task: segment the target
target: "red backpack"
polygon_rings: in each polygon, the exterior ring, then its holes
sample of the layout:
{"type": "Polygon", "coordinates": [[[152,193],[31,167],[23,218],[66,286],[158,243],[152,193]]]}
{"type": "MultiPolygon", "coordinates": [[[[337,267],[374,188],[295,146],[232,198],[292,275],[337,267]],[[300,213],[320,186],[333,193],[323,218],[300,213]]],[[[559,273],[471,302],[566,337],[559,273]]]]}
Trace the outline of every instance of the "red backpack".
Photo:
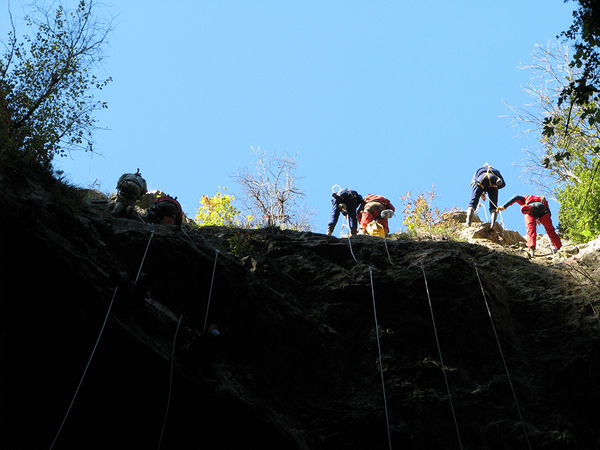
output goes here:
{"type": "Polygon", "coordinates": [[[370,202],[377,202],[383,204],[385,209],[391,209],[391,205],[390,201],[386,198],[382,196],[373,194],[368,194],[370,195],[365,196],[363,200],[363,204],[366,204],[370,202]]]}

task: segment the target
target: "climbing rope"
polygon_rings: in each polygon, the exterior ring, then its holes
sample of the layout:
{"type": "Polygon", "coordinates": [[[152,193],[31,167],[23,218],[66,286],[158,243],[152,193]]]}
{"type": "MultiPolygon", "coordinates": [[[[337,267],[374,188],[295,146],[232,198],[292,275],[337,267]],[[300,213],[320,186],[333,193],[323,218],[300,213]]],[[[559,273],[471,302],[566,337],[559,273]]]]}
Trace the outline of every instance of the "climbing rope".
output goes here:
{"type": "Polygon", "coordinates": [[[175,332],[173,340],[171,355],[170,363],[169,386],[168,392],[167,403],[162,425],[158,446],[158,450],[161,448],[169,411],[171,402],[172,394],[173,377],[174,361],[176,345],[176,342],[181,323],[182,322],[183,314],[181,314],[178,321],[175,332]]]}
{"type": "Polygon", "coordinates": [[[217,260],[219,254],[219,250],[215,250],[215,256],[213,268],[212,277],[210,286],[209,293],[206,310],[205,318],[204,322],[203,331],[206,331],[207,324],[211,299],[216,268],[217,260]]]}
{"type": "MultiPolygon", "coordinates": [[[[373,276],[372,272],[373,266],[369,266],[370,283],[371,287],[372,301],[375,326],[376,339],[377,343],[379,368],[384,402],[384,411],[386,420],[387,434],[389,449],[392,450],[391,431],[388,408],[384,377],[383,372],[383,368],[381,346],[379,336],[379,327],[377,317],[374,289],[373,276]]],[[[348,243],[351,254],[356,264],[360,264],[353,251],[351,239],[351,231],[348,217],[346,217],[346,223],[342,223],[342,230],[345,225],[348,229],[348,243]]]]}
{"type": "MultiPolygon", "coordinates": [[[[486,207],[485,209],[484,201],[480,203],[479,203],[476,209],[476,213],[482,207],[483,207],[485,215],[486,220],[487,222],[489,220],[486,207]]],[[[498,211],[498,212],[500,216],[500,220],[502,224],[502,228],[505,229],[505,224],[503,218],[502,211],[498,211]]],[[[497,210],[498,206],[489,198],[489,194],[488,193],[487,197],[491,205],[497,210]]]]}
{"type": "Polygon", "coordinates": [[[512,392],[515,403],[523,430],[528,447],[531,450],[532,448],[523,418],[517,397],[510,375],[508,368],[502,349],[492,316],[479,273],[477,263],[473,260],[472,260],[483,297],[491,324],[492,328],[506,373],[509,385],[512,392]]]}
{"type": "MultiPolygon", "coordinates": [[[[162,444],[172,397],[172,387],[176,342],[183,315],[181,314],[177,324],[173,340],[171,355],[170,368],[169,384],[167,404],[164,417],[158,446],[158,450],[160,450],[162,444]]],[[[215,249],[215,258],[213,268],[208,300],[203,330],[206,331],[207,322],[208,318],[208,314],[212,293],[215,276],[217,259],[218,257],[219,251],[215,249]]]]}
{"type": "Polygon", "coordinates": [[[356,263],[359,264],[359,263],[353,251],[351,239],[351,229],[349,225],[349,221],[348,217],[345,218],[346,222],[347,223],[342,224],[342,231],[345,225],[348,229],[348,233],[347,237],[350,251],[353,258],[356,263]]]}
{"type": "Polygon", "coordinates": [[[389,449],[392,450],[391,434],[388,410],[384,379],[383,372],[382,355],[379,336],[379,327],[377,317],[375,298],[373,281],[372,266],[369,266],[369,270],[371,287],[372,298],[374,318],[375,324],[376,338],[378,350],[378,354],[379,368],[381,379],[382,388],[384,403],[384,407],[386,420],[389,449]]]}
{"type": "MultiPolygon", "coordinates": [[[[68,407],[65,415],[61,423],[52,443],[48,449],[52,450],[60,435],[72,408],[82,385],[104,331],[118,291],[118,285],[115,289],[98,336],[79,382],[72,399],[68,407]]],[[[152,230],[141,262],[139,268],[135,281],[137,283],[147,254],[150,243],[154,235],[154,230],[152,230]]]]}
{"type": "Polygon", "coordinates": [[[458,424],[453,404],[449,385],[443,360],[440,343],[435,320],[434,315],[428,284],[424,267],[422,260],[419,264],[422,271],[425,283],[425,286],[429,304],[434,332],[437,347],[440,360],[441,367],[448,395],[449,402],[456,430],[459,447],[461,449],[463,448],[458,424]]]}
{"type": "MultiPolygon", "coordinates": [[[[503,219],[502,211],[498,211],[502,224],[502,228],[504,229],[506,228],[503,219]]],[[[495,204],[488,195],[488,197],[490,204],[492,204],[497,211],[498,209],[498,205],[495,204]]],[[[487,212],[486,214],[486,219],[487,217],[487,212]]]]}

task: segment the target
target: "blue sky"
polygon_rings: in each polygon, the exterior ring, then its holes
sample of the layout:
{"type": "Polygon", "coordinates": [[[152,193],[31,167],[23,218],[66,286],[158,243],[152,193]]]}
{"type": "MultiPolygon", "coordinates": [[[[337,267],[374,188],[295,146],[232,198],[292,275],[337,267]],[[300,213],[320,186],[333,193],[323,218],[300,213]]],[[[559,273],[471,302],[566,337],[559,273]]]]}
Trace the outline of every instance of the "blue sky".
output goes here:
{"type": "MultiPolygon", "coordinates": [[[[97,96],[110,106],[97,115],[100,125],[108,129],[96,134],[95,150],[102,154],[76,153],[55,162],[72,183],[85,187],[95,184],[104,192],[112,192],[120,175],[140,168],[150,188],[177,195],[188,215],[192,217],[202,195],[213,195],[221,185],[239,197],[239,188],[231,176],[254,162],[251,146],[270,152],[297,152],[299,184],[306,194],[305,203],[312,212],[313,231],[324,232],[329,217],[331,185],[350,187],[365,195],[371,193],[385,195],[401,210],[401,196],[409,191],[415,195],[435,188],[438,208],[466,207],[472,173],[486,160],[503,172],[508,186],[500,191],[500,203],[515,194],[535,193],[534,188],[519,178],[520,169],[514,165],[523,157],[522,149],[536,140],[520,137],[519,130],[511,127],[505,102],[519,107],[529,100],[520,88],[532,76],[518,66],[529,61],[535,43],[545,44],[570,25],[573,4],[561,0],[455,1],[216,1],[182,1],[129,0],[107,5],[105,12],[116,18],[100,76],[111,76],[114,81],[97,96]]],[[[503,213],[505,225],[524,234],[524,220],[516,206],[503,213]]],[[[402,227],[400,214],[389,222],[392,233],[402,227]]],[[[20,16],[22,4],[12,0],[13,15],[20,16]]],[[[0,36],[5,39],[7,24],[2,23],[0,36]]]]}

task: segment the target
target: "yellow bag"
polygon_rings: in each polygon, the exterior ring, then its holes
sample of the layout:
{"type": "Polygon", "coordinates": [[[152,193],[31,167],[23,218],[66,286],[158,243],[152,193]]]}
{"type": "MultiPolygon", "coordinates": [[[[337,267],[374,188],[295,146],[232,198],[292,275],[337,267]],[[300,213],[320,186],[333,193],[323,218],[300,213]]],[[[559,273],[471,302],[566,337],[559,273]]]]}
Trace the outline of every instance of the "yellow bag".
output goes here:
{"type": "Polygon", "coordinates": [[[367,234],[373,236],[385,238],[386,234],[384,227],[378,222],[375,220],[373,220],[367,225],[366,230],[367,234]]]}

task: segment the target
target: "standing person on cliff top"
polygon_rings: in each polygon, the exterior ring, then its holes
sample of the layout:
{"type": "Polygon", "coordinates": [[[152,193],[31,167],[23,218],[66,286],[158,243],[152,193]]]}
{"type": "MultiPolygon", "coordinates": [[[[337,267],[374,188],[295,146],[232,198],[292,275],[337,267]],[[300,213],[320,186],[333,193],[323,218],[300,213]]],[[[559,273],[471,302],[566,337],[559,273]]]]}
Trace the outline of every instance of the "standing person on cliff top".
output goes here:
{"type": "Polygon", "coordinates": [[[505,182],[499,170],[486,163],[475,172],[471,184],[472,191],[466,212],[466,225],[469,226],[471,225],[472,216],[478,204],[480,197],[484,202],[487,194],[489,197],[490,225],[491,230],[496,222],[498,205],[498,190],[506,186],[505,182]]]}

